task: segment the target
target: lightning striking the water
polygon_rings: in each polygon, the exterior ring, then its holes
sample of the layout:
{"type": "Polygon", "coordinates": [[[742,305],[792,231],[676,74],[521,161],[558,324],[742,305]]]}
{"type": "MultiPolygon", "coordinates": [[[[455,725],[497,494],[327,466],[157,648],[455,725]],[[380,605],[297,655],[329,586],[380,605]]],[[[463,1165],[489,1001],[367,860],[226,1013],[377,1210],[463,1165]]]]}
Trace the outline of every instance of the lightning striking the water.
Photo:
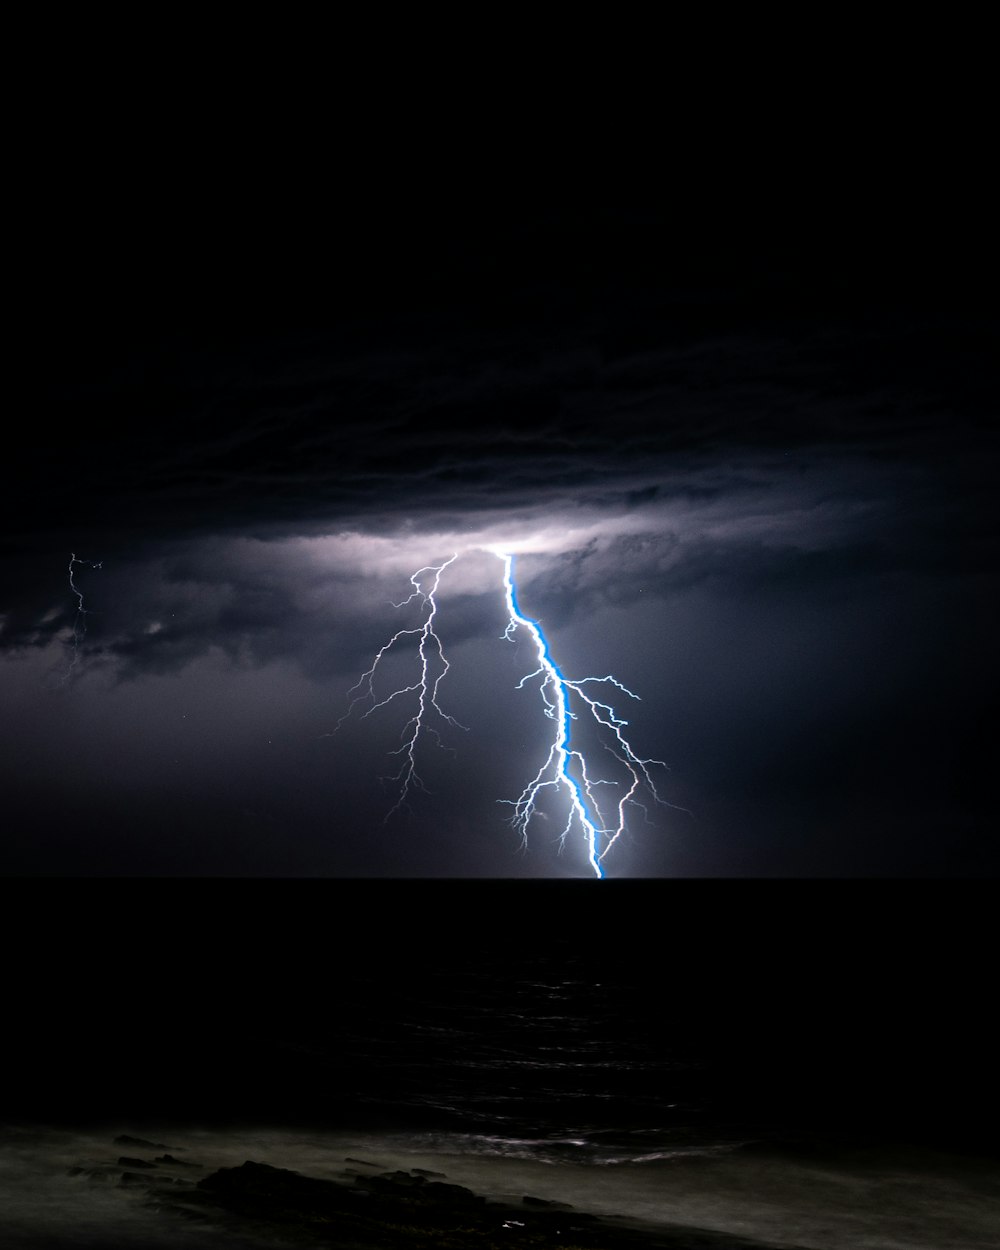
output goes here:
{"type": "Polygon", "coordinates": [[[539,666],[520,680],[519,689],[536,677],[546,716],[555,722],[556,733],[544,763],[516,801],[509,801],[514,808],[513,824],[525,841],[541,790],[548,788],[563,789],[569,802],[568,818],[559,841],[562,846],[576,822],[583,829],[588,861],[598,878],[604,876],[602,860],[625,830],[625,805],[636,802],[635,793],[644,785],[657,802],[662,802],[648,769],[653,765],[666,766],[662,761],[638,757],[624,736],[628,721],[616,715],[613,706],[585,693],[583,685],[613,686],[636,701],[640,697],[611,675],[568,680],[551,658],[549,646],[538,622],[523,615],[519,608],[513,576],[513,556],[504,552],[504,588],[509,621],[503,637],[510,640],[518,628],[526,628],[535,645],[539,666]],[[581,702],[597,724],[608,730],[616,745],[604,745],[623,766],[632,779],[617,803],[617,821],[614,825],[604,824],[594,792],[595,785],[621,786],[618,782],[590,777],[584,752],[571,747],[571,722],[578,717],[571,709],[571,695],[581,702]]]}
{"type": "Polygon", "coordinates": [[[84,595],[76,584],[74,577],[74,565],[90,568],[102,569],[102,562],[87,561],[77,558],[75,553],[71,553],[68,569],[69,587],[78,602],[73,622],[71,641],[72,655],[71,661],[63,682],[69,681],[78,663],[80,647],[86,636],[86,618],[89,613],[84,606],[84,595]]]}
{"type": "MultiPolygon", "coordinates": [[[[663,804],[650,771],[653,766],[666,767],[663,761],[638,756],[624,734],[628,723],[609,702],[583,688],[588,686],[600,693],[611,688],[636,701],[640,697],[611,675],[570,679],[557,666],[539,622],[523,614],[518,604],[513,555],[492,548],[488,551],[503,562],[503,589],[508,621],[501,638],[512,641],[521,629],[529,635],[538,664],[517,683],[517,689],[527,689],[536,680],[545,716],[555,724],[552,740],[541,766],[516,800],[498,800],[514,808],[511,823],[527,847],[529,825],[540,812],[539,801],[544,792],[562,793],[567,803],[567,819],[558,842],[562,849],[575,826],[582,834],[588,863],[596,876],[603,879],[605,857],[624,832],[628,805],[645,809],[639,797],[641,791],[663,804]],[[619,762],[621,780],[596,776],[583,747],[575,744],[572,724],[589,718],[600,746],[619,762]],[[605,819],[595,791],[598,786],[619,790],[612,819],[605,819]]],[[[438,610],[437,596],[443,572],[459,557],[457,552],[439,565],[424,566],[410,577],[414,592],[394,607],[401,608],[419,599],[424,609],[422,625],[398,630],[377,652],[371,665],[348,693],[349,705],[334,730],[334,734],[360,703],[371,702],[362,719],[409,695],[415,698],[416,710],[401,730],[402,745],[391,754],[403,757],[400,770],[387,780],[397,785],[397,799],[385,816],[386,821],[408,803],[412,790],[427,790],[416,767],[421,738],[428,736],[447,751],[438,725],[467,729],[440,706],[439,689],[450,668],[436,625],[438,610]],[[405,638],[418,638],[416,679],[380,698],[374,687],[381,664],[395,645],[405,638]]]]}

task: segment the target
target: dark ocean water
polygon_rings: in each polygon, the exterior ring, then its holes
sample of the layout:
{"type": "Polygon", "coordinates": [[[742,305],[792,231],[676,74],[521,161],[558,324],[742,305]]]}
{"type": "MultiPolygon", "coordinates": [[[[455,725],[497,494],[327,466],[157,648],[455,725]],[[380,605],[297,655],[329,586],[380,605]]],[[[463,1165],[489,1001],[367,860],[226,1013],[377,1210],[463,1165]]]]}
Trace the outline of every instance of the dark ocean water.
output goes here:
{"type": "Polygon", "coordinates": [[[995,1245],[1000,1223],[997,1045],[990,990],[995,946],[985,888],[896,883],[585,882],[557,883],[205,882],[20,883],[5,912],[7,1025],[0,1186],[6,1186],[8,1245],[175,1245],[146,1208],[67,1178],[68,1166],[115,1163],[114,1135],[125,1132],[176,1145],[211,1168],[251,1159],[330,1176],[352,1155],[389,1167],[431,1167],[486,1194],[534,1193],[605,1213],[716,1229],[821,1249],[995,1245]]]}
{"type": "Polygon", "coordinates": [[[200,882],[24,883],[5,914],[11,930],[7,998],[16,1026],[8,1040],[8,1069],[19,1073],[7,1105],[20,1113],[84,1121],[103,1114],[420,1129],[467,1133],[505,1150],[583,1151],[609,1158],[806,1132],[989,1147],[997,1136],[986,1109],[996,1107],[995,1035],[988,988],[995,945],[984,891],[952,885],[950,899],[934,883],[672,882],[200,882]]]}
{"type": "Polygon", "coordinates": [[[608,1156],[654,1152],[666,1141],[699,1141],[711,1116],[705,1048],[696,1028],[679,1026],[666,1002],[651,1003],[645,987],[616,975],[613,968],[560,946],[541,952],[516,951],[504,959],[471,954],[429,960],[417,980],[396,973],[347,973],[339,983],[338,1021],[318,1019],[288,1047],[309,1069],[324,1072],[323,1084],[340,1103],[344,1118],[464,1134],[481,1149],[521,1155],[539,1153],[549,1157],[608,1156]]]}

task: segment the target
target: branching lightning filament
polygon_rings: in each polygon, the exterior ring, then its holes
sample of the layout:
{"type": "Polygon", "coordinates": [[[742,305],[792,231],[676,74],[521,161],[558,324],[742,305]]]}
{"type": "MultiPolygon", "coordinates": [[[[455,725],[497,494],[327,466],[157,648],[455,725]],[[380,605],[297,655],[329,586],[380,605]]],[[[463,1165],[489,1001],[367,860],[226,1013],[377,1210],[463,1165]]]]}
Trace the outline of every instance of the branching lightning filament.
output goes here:
{"type": "MultiPolygon", "coordinates": [[[[555,663],[540,623],[520,612],[514,578],[514,556],[491,547],[490,552],[503,562],[503,587],[508,621],[502,637],[512,641],[521,629],[530,637],[538,664],[517,683],[517,689],[537,688],[545,715],[554,725],[553,736],[543,763],[516,800],[498,800],[514,808],[511,823],[527,846],[529,824],[540,811],[538,804],[543,792],[562,793],[567,803],[567,819],[559,839],[561,848],[576,827],[582,833],[587,860],[596,877],[604,877],[603,860],[625,830],[626,810],[630,805],[644,809],[640,797],[642,793],[663,804],[649,769],[666,764],[637,755],[624,734],[628,724],[609,700],[618,693],[636,701],[640,697],[611,675],[568,679],[555,663]],[[589,717],[601,746],[620,764],[619,780],[596,776],[584,750],[572,737],[573,722],[589,717]],[[611,819],[606,819],[595,793],[598,786],[618,791],[611,819]]],[[[438,589],[445,570],[459,557],[457,552],[441,564],[426,566],[411,575],[412,594],[394,607],[401,608],[419,600],[424,610],[422,625],[398,630],[376,654],[371,665],[348,693],[349,706],[333,730],[334,734],[359,704],[369,703],[362,719],[406,696],[414,697],[417,709],[403,727],[400,748],[390,754],[402,757],[400,769],[386,781],[394,782],[398,795],[385,820],[406,806],[413,790],[427,790],[418,771],[418,752],[424,735],[446,749],[438,727],[441,722],[466,730],[439,702],[440,687],[450,668],[436,626],[438,589]],[[387,654],[403,639],[418,639],[415,679],[380,698],[373,685],[387,654]]]]}
{"type": "Polygon", "coordinates": [[[74,573],[74,565],[96,569],[102,569],[102,562],[87,561],[77,558],[75,553],[71,553],[68,569],[69,587],[77,601],[73,623],[71,640],[72,656],[70,664],[63,680],[68,682],[78,664],[80,647],[86,636],[86,618],[89,613],[85,607],[83,594],[75,582],[74,573]]]}
{"type": "Polygon", "coordinates": [[[412,789],[427,790],[417,769],[417,751],[422,735],[430,735],[440,747],[445,745],[433,720],[439,719],[457,728],[467,728],[442,709],[438,700],[440,686],[450,667],[435,627],[437,604],[435,597],[442,572],[458,558],[456,553],[440,566],[424,566],[411,576],[410,581],[414,588],[409,597],[393,607],[402,608],[417,599],[422,601],[426,614],[420,628],[400,629],[378,652],[371,666],[348,693],[350,705],[334,729],[334,733],[359,703],[370,699],[371,704],[362,719],[407,694],[417,694],[417,710],[401,730],[402,746],[391,754],[403,756],[400,770],[387,780],[398,783],[398,798],[385,817],[385,821],[406,804],[412,789]],[[376,699],[373,683],[381,662],[397,642],[406,637],[419,637],[417,679],[411,684],[397,689],[381,700],[376,699]]]}
{"type": "Polygon", "coordinates": [[[611,675],[569,680],[552,660],[548,644],[538,622],[525,616],[519,609],[513,575],[513,555],[497,553],[504,562],[504,588],[509,619],[503,637],[511,640],[519,628],[527,630],[535,646],[539,665],[517,683],[520,690],[536,677],[546,716],[555,723],[555,734],[544,763],[516,800],[500,800],[514,807],[512,822],[526,844],[529,824],[536,813],[539,794],[546,789],[563,790],[569,803],[568,819],[559,840],[562,846],[576,823],[583,832],[589,865],[598,877],[604,876],[602,860],[624,831],[627,804],[641,806],[635,796],[644,787],[656,802],[662,803],[648,768],[654,765],[666,767],[662,761],[638,757],[623,734],[628,722],[616,714],[613,706],[587,693],[582,687],[592,684],[598,688],[612,686],[636,701],[639,697],[611,675]],[[600,784],[621,787],[621,783],[591,776],[584,753],[571,745],[571,723],[578,715],[571,708],[574,698],[601,728],[607,730],[613,742],[605,747],[623,765],[631,779],[615,806],[617,818],[614,823],[605,823],[593,789],[600,784]]]}

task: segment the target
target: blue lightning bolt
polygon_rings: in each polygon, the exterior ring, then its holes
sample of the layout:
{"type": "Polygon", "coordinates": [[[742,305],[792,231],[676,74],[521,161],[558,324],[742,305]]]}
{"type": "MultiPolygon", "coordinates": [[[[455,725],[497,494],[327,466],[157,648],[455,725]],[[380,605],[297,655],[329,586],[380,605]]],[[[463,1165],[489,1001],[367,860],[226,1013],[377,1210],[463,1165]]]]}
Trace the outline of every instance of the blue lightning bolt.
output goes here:
{"type": "Polygon", "coordinates": [[[71,643],[72,649],[72,660],[63,681],[68,681],[77,665],[79,658],[79,649],[86,636],[86,618],[89,613],[85,607],[83,594],[75,583],[74,565],[96,569],[102,569],[102,562],[87,561],[77,558],[75,553],[71,553],[68,569],[69,587],[78,602],[74,618],[71,643]]]}
{"type": "MultiPolygon", "coordinates": [[[[575,825],[582,831],[588,863],[598,879],[604,877],[603,860],[625,830],[626,809],[630,804],[646,811],[638,796],[642,790],[658,803],[673,807],[658,794],[650,769],[654,766],[666,768],[664,761],[639,757],[625,736],[628,721],[617,714],[613,705],[584,688],[613,689],[636,701],[640,697],[612,675],[570,679],[557,667],[540,624],[520,610],[514,578],[514,556],[493,547],[483,549],[503,561],[503,585],[508,621],[502,637],[513,641],[519,629],[527,632],[534,646],[538,664],[516,684],[521,690],[536,677],[545,715],[555,724],[554,736],[540,768],[516,800],[498,800],[515,808],[511,822],[527,846],[528,826],[539,812],[538,801],[543,791],[563,792],[568,800],[568,817],[559,839],[562,848],[575,825]],[[583,751],[572,742],[572,722],[588,715],[596,726],[601,744],[619,763],[630,781],[594,777],[583,751]],[[620,790],[613,819],[605,819],[595,793],[597,786],[620,790]]],[[[439,747],[447,749],[435,722],[467,729],[439,705],[439,689],[450,668],[436,626],[438,589],[445,570],[458,558],[458,551],[441,564],[421,567],[409,578],[414,591],[394,608],[402,608],[419,599],[425,612],[421,625],[398,630],[376,653],[372,663],[348,693],[349,705],[332,732],[336,733],[360,703],[370,703],[361,720],[407,695],[416,697],[416,710],[401,730],[402,746],[389,754],[403,756],[399,772],[383,780],[397,783],[397,800],[385,815],[385,821],[407,804],[412,790],[427,791],[416,766],[421,739],[429,735],[439,747]],[[382,661],[401,639],[418,638],[416,679],[379,698],[374,686],[382,661]]]]}
{"type": "Polygon", "coordinates": [[[588,684],[613,686],[636,701],[639,697],[611,675],[569,680],[552,659],[549,645],[538,622],[524,615],[519,608],[513,574],[513,555],[495,552],[504,563],[504,588],[509,621],[502,637],[511,640],[519,627],[527,630],[537,650],[538,666],[519,681],[518,690],[537,676],[546,716],[556,723],[555,736],[544,762],[517,800],[500,800],[515,807],[512,822],[525,843],[540,792],[547,788],[564,789],[569,801],[569,815],[559,841],[563,845],[575,822],[582,828],[590,866],[599,879],[604,877],[602,861],[624,830],[626,804],[638,804],[635,795],[643,784],[658,803],[662,802],[649,771],[651,765],[667,766],[662,761],[638,757],[622,733],[629,722],[615,714],[613,706],[589,695],[581,688],[588,684]],[[583,752],[571,748],[571,723],[578,715],[571,710],[571,694],[584,705],[597,724],[610,732],[616,745],[606,747],[631,775],[631,783],[617,802],[617,824],[605,824],[593,791],[596,785],[619,785],[612,780],[591,778],[583,752]]]}

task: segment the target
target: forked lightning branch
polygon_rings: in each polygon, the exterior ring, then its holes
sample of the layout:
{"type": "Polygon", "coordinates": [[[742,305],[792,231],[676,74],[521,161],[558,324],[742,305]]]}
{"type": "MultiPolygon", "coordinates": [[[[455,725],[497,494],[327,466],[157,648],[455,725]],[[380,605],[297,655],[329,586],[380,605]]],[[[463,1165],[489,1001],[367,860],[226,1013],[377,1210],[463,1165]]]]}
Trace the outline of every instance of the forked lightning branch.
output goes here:
{"type": "MultiPolygon", "coordinates": [[[[519,680],[517,688],[537,691],[544,716],[552,723],[550,744],[536,772],[517,798],[497,800],[513,808],[511,822],[525,846],[543,795],[556,794],[565,805],[565,823],[558,841],[562,847],[573,834],[582,838],[586,857],[595,875],[603,878],[605,857],[625,831],[627,808],[644,808],[644,797],[663,804],[650,770],[665,763],[638,755],[624,733],[629,722],[618,714],[613,700],[640,698],[612,675],[569,679],[558,666],[539,622],[523,614],[518,603],[513,554],[490,550],[503,564],[503,589],[508,621],[502,637],[511,642],[520,634],[529,637],[536,665],[519,680]],[[592,722],[590,740],[618,761],[617,778],[607,777],[574,736],[574,729],[587,717],[592,722]]],[[[418,755],[426,738],[443,747],[442,728],[466,729],[441,706],[441,688],[450,668],[436,627],[438,608],[437,596],[443,574],[458,557],[458,552],[441,564],[420,568],[409,578],[414,590],[397,608],[419,601],[424,611],[420,625],[398,630],[376,654],[371,665],[348,693],[349,705],[334,733],[360,704],[368,704],[362,720],[396,702],[413,710],[402,729],[400,747],[392,753],[400,758],[400,768],[389,780],[396,786],[396,800],[386,815],[386,820],[406,805],[413,791],[426,789],[418,770],[418,755]],[[374,686],[385,657],[405,639],[417,639],[413,680],[380,697],[374,686]]]]}

